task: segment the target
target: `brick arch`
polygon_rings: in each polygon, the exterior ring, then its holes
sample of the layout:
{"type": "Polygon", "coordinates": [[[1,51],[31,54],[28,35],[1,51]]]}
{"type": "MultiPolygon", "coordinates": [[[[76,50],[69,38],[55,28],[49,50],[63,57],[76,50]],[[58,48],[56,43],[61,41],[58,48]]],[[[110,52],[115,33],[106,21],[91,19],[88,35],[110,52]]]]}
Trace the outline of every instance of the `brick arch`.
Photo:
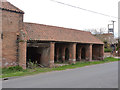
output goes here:
{"type": "Polygon", "coordinates": [[[62,61],[62,47],[59,47],[59,54],[57,55],[59,55],[58,59],[60,60],[58,61],[62,61]]]}
{"type": "Polygon", "coordinates": [[[65,60],[68,61],[69,59],[69,48],[66,47],[65,50],[65,60]]]}
{"type": "Polygon", "coordinates": [[[86,49],[87,48],[83,47],[81,49],[81,59],[86,59],[86,49]]]}

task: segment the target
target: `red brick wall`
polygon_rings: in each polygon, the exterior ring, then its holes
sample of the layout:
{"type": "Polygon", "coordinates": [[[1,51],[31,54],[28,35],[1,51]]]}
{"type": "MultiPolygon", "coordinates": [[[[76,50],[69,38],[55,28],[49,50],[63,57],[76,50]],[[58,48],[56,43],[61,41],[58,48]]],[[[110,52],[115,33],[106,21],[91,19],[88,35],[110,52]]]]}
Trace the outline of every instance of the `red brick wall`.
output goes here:
{"type": "Polygon", "coordinates": [[[93,60],[103,60],[104,58],[104,45],[93,45],[93,47],[92,52],[93,50],[92,54],[93,60]]]}
{"type": "Polygon", "coordinates": [[[86,45],[86,60],[91,61],[92,59],[92,44],[88,44],[90,45],[86,45]]]}
{"type": "Polygon", "coordinates": [[[55,47],[55,43],[51,42],[50,45],[50,49],[49,56],[50,54],[49,59],[49,67],[54,67],[54,59],[55,47]]]}
{"type": "Polygon", "coordinates": [[[3,33],[2,48],[2,57],[3,57],[2,61],[2,65],[3,67],[14,66],[18,64],[17,61],[18,63],[18,59],[17,55],[18,57],[17,49],[18,47],[16,42],[17,40],[17,35],[19,34],[19,30],[23,28],[22,23],[23,25],[23,15],[21,14],[8,11],[3,10],[2,13],[2,29],[3,33]]]}
{"type": "Polygon", "coordinates": [[[93,45],[92,52],[93,50],[92,54],[93,52],[92,58],[93,56],[93,60],[97,60],[99,56],[100,50],[99,49],[99,45],[93,45]]]}

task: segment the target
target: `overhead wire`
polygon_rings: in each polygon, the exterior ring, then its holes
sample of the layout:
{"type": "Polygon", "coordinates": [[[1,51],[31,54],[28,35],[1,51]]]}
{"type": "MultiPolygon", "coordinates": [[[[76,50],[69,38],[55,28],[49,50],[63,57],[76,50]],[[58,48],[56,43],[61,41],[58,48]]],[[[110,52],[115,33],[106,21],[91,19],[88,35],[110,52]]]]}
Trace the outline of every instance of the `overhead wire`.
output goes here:
{"type": "Polygon", "coordinates": [[[93,13],[105,16],[113,18],[120,19],[120,18],[113,16],[105,14],[98,12],[86,9],[76,6],[62,2],[54,0],[49,0],[63,5],[64,5],[68,6],[79,9],[93,13]]]}

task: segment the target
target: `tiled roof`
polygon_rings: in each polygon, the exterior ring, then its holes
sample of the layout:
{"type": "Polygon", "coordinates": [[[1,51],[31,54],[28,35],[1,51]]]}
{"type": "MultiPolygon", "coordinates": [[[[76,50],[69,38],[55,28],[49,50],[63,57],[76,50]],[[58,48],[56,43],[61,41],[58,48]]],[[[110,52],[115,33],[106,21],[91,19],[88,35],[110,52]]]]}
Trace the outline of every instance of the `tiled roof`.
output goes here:
{"type": "Polygon", "coordinates": [[[0,9],[5,10],[11,11],[24,14],[24,12],[18,8],[14,6],[14,5],[7,1],[5,2],[1,2],[0,0],[0,9]]]}
{"type": "Polygon", "coordinates": [[[65,28],[61,27],[52,26],[39,24],[29,23],[24,23],[24,26],[27,32],[27,39],[29,40],[33,40],[48,41],[54,41],[67,42],[71,42],[86,43],[101,44],[103,44],[103,42],[98,39],[89,32],[83,31],[72,29],[65,28]]]}
{"type": "Polygon", "coordinates": [[[100,35],[105,36],[110,36],[114,34],[111,33],[105,33],[101,34],[95,34],[95,36],[99,35],[102,36],[100,35]]]}
{"type": "Polygon", "coordinates": [[[110,33],[105,33],[102,35],[109,35],[107,36],[111,35],[110,36],[114,34],[110,33]]]}

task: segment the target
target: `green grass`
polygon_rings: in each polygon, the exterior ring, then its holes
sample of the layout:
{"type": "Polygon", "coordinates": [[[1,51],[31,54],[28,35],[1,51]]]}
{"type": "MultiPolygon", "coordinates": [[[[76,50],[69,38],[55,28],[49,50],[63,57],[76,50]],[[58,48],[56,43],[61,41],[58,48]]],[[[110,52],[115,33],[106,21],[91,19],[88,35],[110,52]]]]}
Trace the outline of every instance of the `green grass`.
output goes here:
{"type": "Polygon", "coordinates": [[[105,63],[112,62],[120,60],[120,59],[117,59],[112,57],[108,57],[108,58],[103,59],[105,60],[100,61],[86,62],[76,62],[76,64],[62,66],[54,68],[39,68],[39,67],[32,69],[28,69],[24,70],[20,67],[19,66],[7,68],[3,68],[2,71],[2,75],[0,75],[0,78],[10,77],[21,76],[34,75],[35,74],[47,72],[53,71],[57,71],[69,69],[74,69],[75,68],[82,67],[90,65],[100,64],[105,63]]]}

